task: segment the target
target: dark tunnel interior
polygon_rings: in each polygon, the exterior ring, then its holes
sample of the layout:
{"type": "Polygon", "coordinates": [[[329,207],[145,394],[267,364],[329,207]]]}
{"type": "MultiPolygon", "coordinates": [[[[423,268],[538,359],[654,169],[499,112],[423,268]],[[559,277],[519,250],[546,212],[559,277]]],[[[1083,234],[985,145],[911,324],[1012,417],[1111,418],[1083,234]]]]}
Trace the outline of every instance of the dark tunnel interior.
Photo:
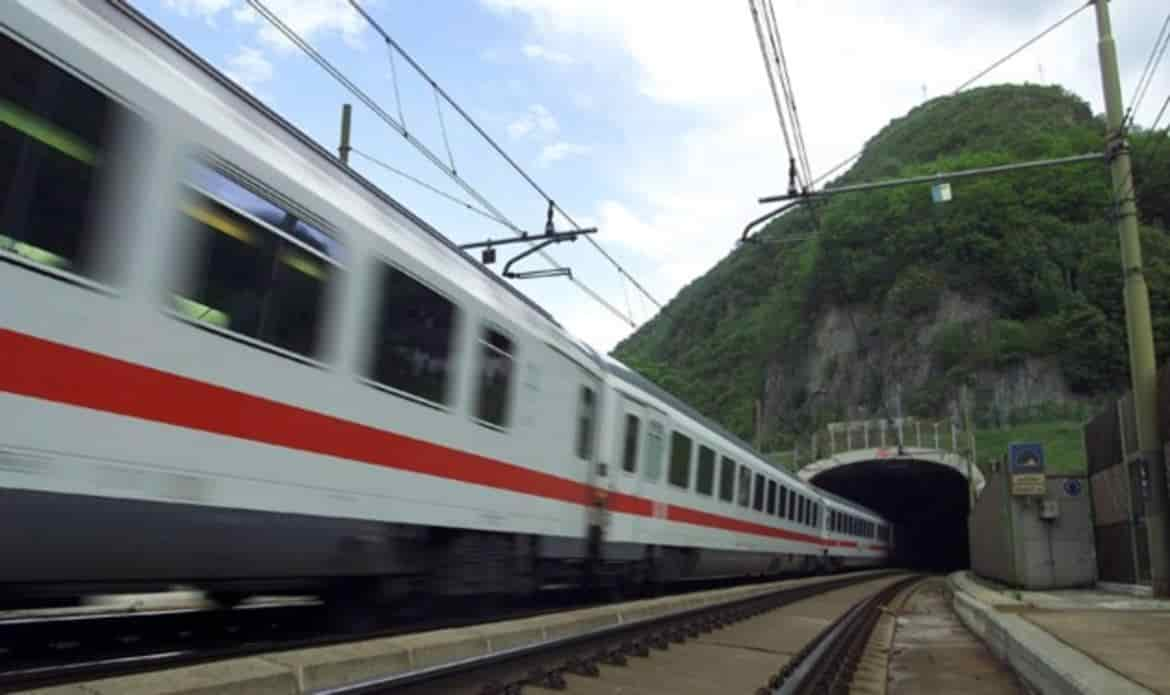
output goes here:
{"type": "Polygon", "coordinates": [[[967,478],[951,468],[931,462],[886,459],[839,466],[814,476],[812,482],[828,491],[868,507],[892,521],[895,526],[895,563],[902,567],[931,572],[946,572],[967,568],[969,563],[967,520],[969,503],[967,478]]]}

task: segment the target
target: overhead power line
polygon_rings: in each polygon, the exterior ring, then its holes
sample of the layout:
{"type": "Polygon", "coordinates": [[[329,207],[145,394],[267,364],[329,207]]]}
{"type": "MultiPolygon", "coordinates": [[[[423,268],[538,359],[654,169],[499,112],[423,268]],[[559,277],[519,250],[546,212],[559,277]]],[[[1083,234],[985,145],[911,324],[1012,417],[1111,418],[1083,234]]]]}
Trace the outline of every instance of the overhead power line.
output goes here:
{"type": "MultiPolygon", "coordinates": [[[[951,96],[956,95],[1012,58],[1070,20],[1081,12],[1093,5],[1093,1],[1089,0],[1053,24],[1025,42],[1018,47],[962,83],[951,92],[951,96]]],[[[813,183],[819,183],[858,158],[864,153],[864,148],[849,156],[816,178],[813,183]]]]}
{"type": "MultiPolygon", "coordinates": [[[[347,1],[383,39],[392,50],[402,56],[428,83],[433,89],[437,99],[441,97],[447,103],[558,213],[577,231],[582,228],[479,124],[448,94],[356,0],[347,1]]],[[[584,238],[636,288],[660,310],[663,305],[652,295],[612,256],[592,237],[587,236],[584,238]]]]}
{"type": "Polygon", "coordinates": [[[1044,30],[966,81],[953,91],[952,95],[957,94],[995,69],[1020,53],[1047,35],[1064,24],[1092,5],[1094,1],[1090,0],[1074,10],[1044,30]]]}
{"type": "Polygon", "coordinates": [[[1151,126],[1151,131],[1156,131],[1163,115],[1167,112],[1167,108],[1170,107],[1170,96],[1169,94],[1160,109],[1151,126]]]}
{"type": "Polygon", "coordinates": [[[1132,123],[1156,72],[1170,40],[1170,12],[1167,16],[1162,25],[1143,70],[1130,101],[1130,105],[1123,120],[1123,127],[1127,122],[1132,123]]]}
{"type": "MultiPolygon", "coordinates": [[[[421,152],[428,160],[451,178],[488,213],[509,228],[517,236],[523,236],[523,230],[513,222],[465,180],[449,167],[428,147],[408,133],[405,126],[388,113],[373,99],[355,84],[276,15],[260,0],[247,0],[248,4],[331,76],[349,91],[385,123],[390,126],[421,152]]],[[[576,278],[569,276],[571,282],[617,317],[635,327],[632,320],[591,288],[576,278]]],[[[558,262],[542,249],[538,254],[555,268],[560,267],[558,262]]]]}

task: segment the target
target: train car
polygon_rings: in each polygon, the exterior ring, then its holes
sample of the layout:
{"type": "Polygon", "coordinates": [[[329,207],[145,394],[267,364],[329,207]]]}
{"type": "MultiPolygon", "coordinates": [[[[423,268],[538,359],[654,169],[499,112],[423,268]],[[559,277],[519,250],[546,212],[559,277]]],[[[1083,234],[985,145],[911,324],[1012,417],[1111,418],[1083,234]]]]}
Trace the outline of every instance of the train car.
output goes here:
{"type": "Polygon", "coordinates": [[[255,592],[304,592],[392,603],[420,593],[433,596],[527,593],[552,584],[605,580],[639,584],[700,576],[762,573],[826,563],[839,546],[827,531],[823,493],[773,469],[747,447],[643,379],[569,335],[550,315],[121,1],[10,0],[0,12],[0,202],[0,554],[0,604],[183,584],[200,586],[228,604],[255,592]],[[628,441],[646,462],[626,471],[628,441]],[[630,434],[629,415],[646,424],[630,434]]]}
{"type": "Polygon", "coordinates": [[[879,567],[887,564],[894,551],[894,537],[893,526],[879,514],[863,506],[818,488],[819,493],[824,502],[827,514],[824,530],[824,536],[834,549],[829,558],[829,564],[834,569],[853,569],[879,567]]]}
{"type": "Polygon", "coordinates": [[[740,439],[613,358],[606,358],[609,444],[610,518],[605,537],[616,545],[643,552],[654,572],[671,579],[764,574],[827,569],[839,545],[827,532],[823,492],[771,464],[740,439]]]}

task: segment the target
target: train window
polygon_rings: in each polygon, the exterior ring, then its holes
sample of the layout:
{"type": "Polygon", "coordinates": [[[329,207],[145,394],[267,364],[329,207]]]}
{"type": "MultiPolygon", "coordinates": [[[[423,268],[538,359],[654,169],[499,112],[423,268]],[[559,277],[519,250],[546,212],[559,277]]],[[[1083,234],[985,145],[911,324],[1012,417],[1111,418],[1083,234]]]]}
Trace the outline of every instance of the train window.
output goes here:
{"type": "Polygon", "coordinates": [[[743,507],[748,507],[750,502],[751,488],[751,471],[745,466],[740,466],[739,469],[737,487],[737,500],[739,505],[743,507]]]}
{"type": "Polygon", "coordinates": [[[765,490],[764,483],[764,478],[762,474],[757,473],[755,476],[754,490],[752,507],[758,511],[763,511],[765,490]]]}
{"type": "Polygon", "coordinates": [[[670,484],[686,489],[690,480],[689,476],[692,448],[692,440],[686,436],[676,431],[672,435],[670,462],[668,473],[668,480],[670,484]]]}
{"type": "Polygon", "coordinates": [[[787,518],[791,521],[796,521],[797,501],[798,494],[794,491],[790,491],[788,501],[788,513],[787,518]]]}
{"type": "Polygon", "coordinates": [[[367,374],[373,381],[437,403],[448,403],[448,385],[452,366],[450,362],[456,312],[455,306],[443,296],[390,265],[375,260],[380,279],[378,311],[376,321],[374,350],[367,374]]]}
{"type": "MultiPolygon", "coordinates": [[[[319,350],[326,287],[336,270],[331,260],[321,252],[297,242],[275,226],[257,220],[250,208],[242,209],[217,197],[224,192],[245,190],[225,174],[195,161],[187,197],[182,204],[189,234],[195,236],[193,273],[172,287],[172,301],[179,314],[194,321],[209,324],[313,358],[319,350]]],[[[255,193],[248,193],[257,200],[264,200],[255,193]]],[[[285,219],[296,221],[288,212],[285,219]]]]}
{"type": "Polygon", "coordinates": [[[484,326],[481,332],[479,343],[481,348],[480,369],[480,382],[475,417],[486,423],[501,427],[507,427],[509,420],[509,405],[513,366],[514,345],[512,340],[494,329],[484,326]]]}
{"type": "Polygon", "coordinates": [[[660,476],[664,449],[664,428],[661,422],[650,421],[647,430],[646,438],[645,457],[643,469],[645,478],[652,482],[657,482],[660,476]]]}
{"type": "Polygon", "coordinates": [[[622,465],[622,469],[628,473],[632,473],[636,472],[640,422],[639,418],[632,414],[627,414],[625,420],[625,432],[622,465]]]}
{"type": "Polygon", "coordinates": [[[700,445],[699,450],[696,480],[696,491],[701,494],[709,496],[713,494],[714,488],[715,462],[715,452],[707,446],[700,445]]]}
{"type": "Polygon", "coordinates": [[[813,511],[813,525],[817,527],[821,526],[820,525],[820,508],[818,504],[814,504],[813,511]]]}
{"type": "Polygon", "coordinates": [[[110,163],[105,157],[116,127],[134,115],[92,88],[6,36],[0,35],[0,63],[7,66],[0,74],[0,252],[27,262],[85,275],[94,273],[91,252],[95,246],[97,202],[111,175],[110,163]]]}
{"type": "Polygon", "coordinates": [[[787,499],[788,495],[788,490],[785,486],[781,485],[779,489],[779,498],[777,511],[777,515],[782,518],[785,518],[786,514],[787,499]]]}
{"type": "Polygon", "coordinates": [[[777,483],[769,479],[767,489],[767,493],[766,512],[770,515],[774,515],[775,511],[777,490],[777,483]]]}
{"type": "Polygon", "coordinates": [[[719,483],[719,495],[720,499],[729,502],[733,501],[734,495],[735,476],[736,462],[725,456],[721,459],[719,483]]]}
{"type": "Polygon", "coordinates": [[[578,405],[578,418],[577,435],[575,451],[578,458],[588,461],[592,458],[592,451],[594,435],[593,426],[596,410],[596,398],[593,389],[583,385],[580,389],[580,397],[578,405]]]}
{"type": "Polygon", "coordinates": [[[803,525],[807,525],[807,500],[803,495],[799,499],[798,518],[798,522],[803,525]]]}

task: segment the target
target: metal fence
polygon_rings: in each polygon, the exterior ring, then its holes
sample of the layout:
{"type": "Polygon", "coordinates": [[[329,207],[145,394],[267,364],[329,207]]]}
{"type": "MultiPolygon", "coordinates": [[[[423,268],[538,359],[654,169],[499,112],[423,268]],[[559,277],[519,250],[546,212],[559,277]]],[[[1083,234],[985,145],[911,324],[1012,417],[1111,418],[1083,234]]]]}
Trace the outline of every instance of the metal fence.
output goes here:
{"type": "Polygon", "coordinates": [[[767,457],[779,467],[795,470],[814,462],[837,454],[860,449],[897,447],[900,442],[903,447],[931,449],[956,453],[962,456],[973,454],[971,440],[964,429],[951,418],[931,418],[906,417],[881,420],[864,420],[830,423],[812,433],[800,437],[792,450],[767,453],[767,457]]]}

